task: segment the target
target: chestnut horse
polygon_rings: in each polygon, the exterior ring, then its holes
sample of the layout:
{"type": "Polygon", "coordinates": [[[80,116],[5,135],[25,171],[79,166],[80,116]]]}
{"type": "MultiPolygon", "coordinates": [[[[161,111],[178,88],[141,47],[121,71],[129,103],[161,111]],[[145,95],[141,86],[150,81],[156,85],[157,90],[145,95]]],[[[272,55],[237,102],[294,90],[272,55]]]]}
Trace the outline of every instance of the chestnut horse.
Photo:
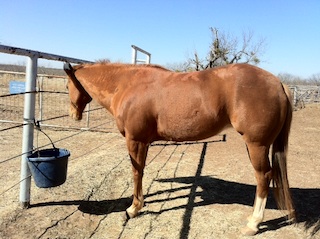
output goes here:
{"type": "Polygon", "coordinates": [[[292,116],[291,96],[287,87],[282,84],[275,76],[257,67],[246,64],[234,64],[198,72],[182,73],[176,73],[154,65],[136,65],[101,63],[79,65],[74,67],[66,63],[64,68],[69,78],[68,85],[70,100],[70,114],[73,119],[80,120],[85,106],[93,98],[110,112],[114,116],[118,129],[125,138],[132,165],[134,182],[133,199],[132,205],[126,210],[128,218],[135,217],[144,204],[142,185],[143,174],[149,143],[159,140],[188,141],[201,140],[215,135],[230,125],[241,134],[246,144],[249,157],[254,168],[257,185],[253,214],[248,218],[247,226],[242,230],[245,235],[252,235],[257,233],[259,224],[263,219],[270,181],[273,181],[276,200],[280,209],[289,210],[289,218],[294,218],[294,211],[289,189],[287,173],[287,154],[288,138],[292,116]],[[272,168],[269,161],[269,151],[272,144],[272,168]]]}

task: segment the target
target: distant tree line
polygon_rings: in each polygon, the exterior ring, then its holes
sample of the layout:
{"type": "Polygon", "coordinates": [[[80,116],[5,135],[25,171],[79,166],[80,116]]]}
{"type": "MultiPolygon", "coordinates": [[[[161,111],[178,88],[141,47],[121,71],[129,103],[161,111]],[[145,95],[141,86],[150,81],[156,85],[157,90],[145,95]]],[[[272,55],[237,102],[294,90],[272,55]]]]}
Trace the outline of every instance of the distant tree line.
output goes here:
{"type": "MultiPolygon", "coordinates": [[[[174,71],[181,72],[197,71],[215,67],[235,63],[249,63],[257,66],[261,61],[261,57],[265,50],[266,40],[265,38],[261,38],[255,41],[253,31],[243,32],[241,39],[237,38],[230,34],[213,27],[210,28],[212,36],[212,41],[209,47],[209,51],[205,57],[200,57],[196,50],[192,57],[183,62],[169,64],[165,67],[174,71]]],[[[291,85],[320,85],[320,73],[312,76],[306,79],[286,73],[280,73],[278,76],[282,82],[291,85]]]]}
{"type": "Polygon", "coordinates": [[[298,76],[293,75],[288,73],[280,73],[279,75],[278,73],[278,78],[284,83],[288,84],[289,85],[315,85],[320,86],[320,73],[312,75],[311,77],[307,78],[302,78],[298,76]]]}

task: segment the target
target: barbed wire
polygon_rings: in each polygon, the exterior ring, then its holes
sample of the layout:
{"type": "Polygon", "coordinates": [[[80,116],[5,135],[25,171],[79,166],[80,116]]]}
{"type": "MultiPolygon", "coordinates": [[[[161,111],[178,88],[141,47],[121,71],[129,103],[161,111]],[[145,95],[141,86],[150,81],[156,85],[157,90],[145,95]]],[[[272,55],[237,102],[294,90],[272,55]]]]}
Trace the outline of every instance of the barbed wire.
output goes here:
{"type": "Polygon", "coordinates": [[[33,151],[27,151],[29,152],[22,153],[18,155],[16,155],[10,158],[6,159],[2,161],[0,161],[0,164],[2,164],[6,162],[10,161],[16,158],[23,156],[23,155],[31,153],[33,151]]]}
{"type": "Polygon", "coordinates": [[[23,123],[18,125],[17,125],[2,129],[0,131],[1,132],[9,130],[16,128],[23,127],[25,125],[27,125],[27,123],[23,123]]]}
{"type": "Polygon", "coordinates": [[[0,196],[4,195],[4,194],[20,184],[21,182],[31,177],[32,175],[31,174],[26,177],[22,179],[18,182],[6,189],[2,192],[1,191],[0,196]]]}
{"type": "MultiPolygon", "coordinates": [[[[90,132],[91,129],[94,129],[102,126],[106,124],[108,124],[113,121],[111,120],[89,128],[89,130],[83,130],[71,135],[55,141],[51,141],[51,138],[50,140],[51,142],[47,144],[37,147],[30,151],[23,153],[20,154],[4,160],[2,161],[0,161],[0,164],[2,164],[9,161],[22,156],[26,154],[29,154],[40,149],[42,149],[46,147],[73,137],[83,133],[86,132],[90,132]]],[[[7,192],[14,188],[18,185],[23,181],[32,176],[31,174],[24,178],[22,179],[8,188],[1,192],[0,195],[1,196],[7,192]]],[[[94,151],[92,150],[89,153],[94,151]]],[[[101,145],[98,147],[101,147],[102,143],[101,145]]],[[[35,127],[36,129],[38,128],[36,127],[35,127]]],[[[110,140],[109,138],[108,142],[110,140]]]]}
{"type": "MultiPolygon", "coordinates": [[[[110,120],[110,121],[105,122],[101,124],[97,125],[93,127],[91,127],[85,130],[80,130],[80,131],[76,133],[58,140],[54,141],[53,142],[53,143],[57,143],[62,141],[73,137],[79,134],[93,130],[102,126],[108,124],[114,120],[110,120]]],[[[36,150],[41,149],[50,145],[52,144],[50,143],[44,145],[43,146],[37,147],[30,151],[23,153],[19,154],[9,158],[2,161],[0,161],[0,164],[2,164],[9,161],[22,156],[26,154],[29,154],[36,150]]],[[[33,123],[36,124],[38,123],[33,123]]],[[[35,129],[37,128],[36,126],[35,129]]]]}
{"type": "Polygon", "coordinates": [[[64,91],[54,91],[40,90],[37,90],[33,91],[29,91],[16,93],[12,93],[8,94],[0,95],[0,98],[8,97],[13,96],[28,94],[33,93],[37,94],[38,93],[51,93],[64,94],[68,94],[68,92],[64,91]]]}
{"type": "MultiPolygon", "coordinates": [[[[25,155],[29,155],[34,152],[42,149],[54,144],[74,137],[85,132],[89,132],[109,123],[113,121],[113,119],[95,126],[86,128],[79,131],[68,136],[52,142],[50,138],[49,138],[51,142],[40,146],[36,145],[37,147],[33,146],[33,149],[27,152],[21,153],[0,161],[0,165],[16,159],[20,158],[25,155]]],[[[0,132],[11,130],[18,128],[21,128],[26,125],[34,124],[34,128],[39,130],[41,126],[41,123],[47,122],[53,120],[69,117],[69,113],[57,116],[43,119],[39,120],[34,119],[33,122],[31,121],[20,123],[14,123],[18,125],[16,125],[1,129],[0,128],[0,132]]],[[[6,94],[0,95],[0,98],[13,97],[18,96],[22,96],[28,94],[48,93],[51,94],[63,94],[67,95],[69,93],[65,91],[47,90],[41,90],[37,89],[37,90],[21,92],[6,94]]],[[[29,174],[26,178],[20,180],[0,193],[0,197],[1,196],[9,191],[13,189],[23,181],[27,179],[33,175],[29,174]]],[[[95,107],[97,108],[84,110],[83,113],[91,112],[103,109],[103,107],[95,107]]],[[[77,129],[76,127],[72,129],[77,129]]]]}
{"type": "MultiPolygon", "coordinates": [[[[39,120],[36,122],[40,122],[40,123],[48,121],[62,118],[69,117],[69,114],[64,114],[66,115],[60,115],[58,116],[45,119],[39,120]]],[[[6,128],[2,129],[0,129],[0,133],[1,132],[9,130],[16,128],[22,127],[30,123],[22,123],[20,124],[6,128]]],[[[105,107],[99,107],[97,108],[96,108],[88,110],[84,110],[83,113],[86,113],[95,111],[103,109],[105,107]]],[[[110,122],[113,121],[112,119],[110,122]]]]}

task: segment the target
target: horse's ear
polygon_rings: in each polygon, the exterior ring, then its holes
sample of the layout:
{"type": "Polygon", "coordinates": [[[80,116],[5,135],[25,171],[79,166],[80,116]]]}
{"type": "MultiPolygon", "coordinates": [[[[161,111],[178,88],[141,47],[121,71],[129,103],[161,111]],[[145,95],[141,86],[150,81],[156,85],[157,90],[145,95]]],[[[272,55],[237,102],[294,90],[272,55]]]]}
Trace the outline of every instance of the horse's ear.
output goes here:
{"type": "Polygon", "coordinates": [[[69,74],[74,72],[74,70],[71,65],[71,64],[67,62],[68,63],[64,63],[64,71],[68,74],[69,72],[69,74]]]}

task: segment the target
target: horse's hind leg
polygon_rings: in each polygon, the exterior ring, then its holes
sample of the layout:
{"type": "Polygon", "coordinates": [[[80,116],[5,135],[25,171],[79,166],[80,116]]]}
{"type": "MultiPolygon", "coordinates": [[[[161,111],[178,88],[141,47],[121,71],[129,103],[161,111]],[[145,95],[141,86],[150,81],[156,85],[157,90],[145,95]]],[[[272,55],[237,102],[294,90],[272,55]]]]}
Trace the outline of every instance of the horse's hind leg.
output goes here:
{"type": "Polygon", "coordinates": [[[141,208],[142,208],[144,204],[144,200],[142,186],[142,181],[146,158],[148,149],[148,145],[143,143],[127,139],[127,145],[130,157],[132,164],[133,177],[134,181],[133,200],[132,205],[126,210],[127,216],[127,217],[132,218],[136,216],[141,208]]]}
{"type": "Polygon", "coordinates": [[[266,205],[269,188],[270,181],[272,177],[272,173],[268,157],[269,150],[270,146],[262,146],[252,143],[246,145],[248,150],[248,151],[251,162],[255,170],[255,175],[257,182],[255,201],[253,210],[253,214],[248,218],[248,222],[245,228],[243,228],[242,233],[246,235],[254,235],[258,232],[258,228],[259,224],[263,221],[265,207],[266,205]]]}

